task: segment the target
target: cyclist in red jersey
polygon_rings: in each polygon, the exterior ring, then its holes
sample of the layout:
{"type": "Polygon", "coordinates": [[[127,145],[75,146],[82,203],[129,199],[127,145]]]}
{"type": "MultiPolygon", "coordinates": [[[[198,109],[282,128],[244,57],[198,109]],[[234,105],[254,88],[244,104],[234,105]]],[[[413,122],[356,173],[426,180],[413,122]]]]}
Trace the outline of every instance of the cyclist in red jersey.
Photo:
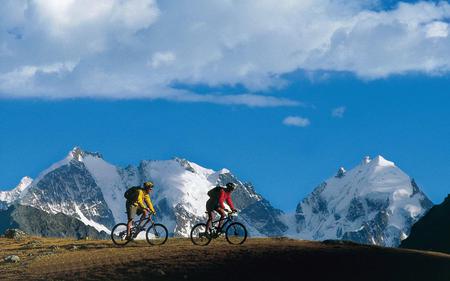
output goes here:
{"type": "Polygon", "coordinates": [[[208,192],[209,197],[210,197],[206,204],[206,208],[208,216],[207,226],[207,230],[210,231],[212,221],[214,217],[214,211],[216,211],[220,214],[219,229],[222,227],[223,221],[226,215],[225,211],[225,207],[224,203],[226,202],[231,209],[233,213],[237,211],[234,207],[231,196],[232,192],[237,188],[236,183],[231,183],[227,183],[225,187],[217,186],[208,192]]]}

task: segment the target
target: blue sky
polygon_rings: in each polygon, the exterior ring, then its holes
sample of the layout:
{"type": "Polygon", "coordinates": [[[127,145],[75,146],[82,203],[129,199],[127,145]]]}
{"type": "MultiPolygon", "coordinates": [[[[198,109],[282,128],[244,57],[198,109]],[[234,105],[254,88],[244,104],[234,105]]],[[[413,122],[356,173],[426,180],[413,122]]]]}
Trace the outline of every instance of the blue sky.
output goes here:
{"type": "Polygon", "coordinates": [[[267,1],[259,5],[254,1],[223,2],[134,0],[126,2],[106,0],[90,6],[86,1],[78,0],[75,7],[70,1],[7,1],[0,13],[0,187],[6,190],[16,185],[23,175],[34,177],[45,168],[64,157],[73,146],[78,145],[87,150],[101,152],[106,160],[117,165],[137,164],[141,159],[169,159],[177,155],[213,169],[229,168],[242,180],[253,182],[258,190],[277,207],[289,211],[318,184],[333,175],[340,165],[350,168],[358,164],[364,156],[381,154],[408,173],[435,203],[442,201],[450,189],[450,121],[448,108],[450,104],[450,42],[449,31],[450,5],[446,2],[395,3],[391,1],[307,1],[291,2],[267,1]]]}

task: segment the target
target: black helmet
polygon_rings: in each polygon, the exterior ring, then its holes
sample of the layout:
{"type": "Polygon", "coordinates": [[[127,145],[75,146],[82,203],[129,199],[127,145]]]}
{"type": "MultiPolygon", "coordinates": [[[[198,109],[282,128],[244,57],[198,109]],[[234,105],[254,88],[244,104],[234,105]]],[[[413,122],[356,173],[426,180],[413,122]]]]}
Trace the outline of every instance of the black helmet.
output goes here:
{"type": "Polygon", "coordinates": [[[235,183],[230,182],[226,184],[226,187],[231,190],[235,190],[237,186],[235,183]]]}

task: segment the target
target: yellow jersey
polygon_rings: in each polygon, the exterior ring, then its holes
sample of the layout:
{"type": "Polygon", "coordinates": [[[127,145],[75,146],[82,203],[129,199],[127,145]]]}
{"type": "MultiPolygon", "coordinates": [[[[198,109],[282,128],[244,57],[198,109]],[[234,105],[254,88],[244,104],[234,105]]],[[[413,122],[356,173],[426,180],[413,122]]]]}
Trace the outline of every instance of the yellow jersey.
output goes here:
{"type": "Polygon", "coordinates": [[[144,190],[140,189],[138,189],[138,194],[137,199],[133,204],[134,206],[138,206],[142,208],[142,209],[146,209],[148,207],[151,211],[155,213],[155,211],[149,195],[148,193],[144,192],[144,190]],[[145,201],[145,205],[144,203],[145,201]]]}

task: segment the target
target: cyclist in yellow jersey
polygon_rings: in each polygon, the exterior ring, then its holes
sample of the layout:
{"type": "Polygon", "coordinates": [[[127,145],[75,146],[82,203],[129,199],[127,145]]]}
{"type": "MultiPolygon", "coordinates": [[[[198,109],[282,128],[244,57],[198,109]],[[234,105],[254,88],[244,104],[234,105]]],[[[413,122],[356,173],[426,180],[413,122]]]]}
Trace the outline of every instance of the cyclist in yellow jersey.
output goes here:
{"type": "Polygon", "coordinates": [[[150,198],[150,193],[153,189],[154,184],[152,182],[148,181],[143,183],[143,186],[132,187],[125,192],[126,204],[127,215],[128,219],[127,228],[127,234],[126,239],[130,239],[131,233],[132,221],[136,215],[142,215],[139,222],[139,226],[148,213],[156,214],[156,213],[150,198]]]}

